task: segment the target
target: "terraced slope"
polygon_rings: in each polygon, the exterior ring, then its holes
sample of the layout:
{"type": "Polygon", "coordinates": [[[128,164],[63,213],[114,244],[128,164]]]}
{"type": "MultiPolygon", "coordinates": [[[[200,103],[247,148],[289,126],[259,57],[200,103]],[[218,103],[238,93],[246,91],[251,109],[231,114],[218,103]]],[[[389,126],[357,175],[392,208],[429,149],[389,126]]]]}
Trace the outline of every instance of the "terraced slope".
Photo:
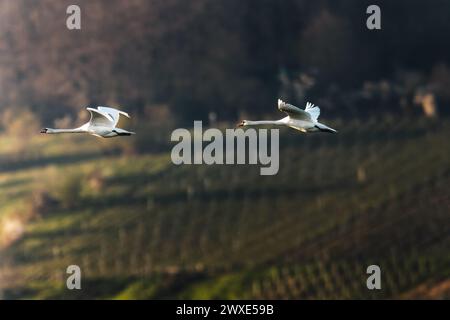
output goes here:
{"type": "MultiPolygon", "coordinates": [[[[257,166],[175,166],[170,161],[170,144],[165,147],[166,152],[125,156],[113,141],[94,140],[90,137],[67,137],[62,144],[60,139],[37,139],[28,155],[16,161],[6,145],[2,144],[4,159],[0,161],[0,232],[3,246],[0,252],[0,289],[6,298],[277,298],[283,299],[448,297],[447,283],[450,276],[450,203],[448,187],[450,183],[450,120],[400,119],[385,118],[362,123],[357,121],[344,124],[338,121],[331,125],[341,129],[338,135],[301,135],[291,130],[282,130],[280,169],[277,176],[260,176],[257,166]],[[78,264],[83,270],[83,291],[65,290],[65,268],[71,264],[78,264]],[[378,264],[382,271],[382,290],[374,292],[366,289],[366,266],[378,264]]],[[[139,141],[140,145],[154,142],[139,141]]]]}

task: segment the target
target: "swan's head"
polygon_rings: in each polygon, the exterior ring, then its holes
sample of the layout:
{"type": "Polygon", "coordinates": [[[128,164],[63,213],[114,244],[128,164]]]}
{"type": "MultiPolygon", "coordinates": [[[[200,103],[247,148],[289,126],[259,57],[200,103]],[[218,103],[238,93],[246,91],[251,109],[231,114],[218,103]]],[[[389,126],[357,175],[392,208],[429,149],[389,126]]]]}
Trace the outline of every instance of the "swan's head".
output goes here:
{"type": "Polygon", "coordinates": [[[42,134],[48,133],[49,129],[48,128],[45,128],[41,129],[40,133],[44,133],[42,134]]]}
{"type": "Polygon", "coordinates": [[[243,120],[239,123],[238,123],[237,127],[243,127],[248,125],[248,121],[247,120],[243,120]]]}
{"type": "Polygon", "coordinates": [[[285,102],[280,99],[278,99],[278,106],[279,110],[284,104],[285,106],[285,102]]]}

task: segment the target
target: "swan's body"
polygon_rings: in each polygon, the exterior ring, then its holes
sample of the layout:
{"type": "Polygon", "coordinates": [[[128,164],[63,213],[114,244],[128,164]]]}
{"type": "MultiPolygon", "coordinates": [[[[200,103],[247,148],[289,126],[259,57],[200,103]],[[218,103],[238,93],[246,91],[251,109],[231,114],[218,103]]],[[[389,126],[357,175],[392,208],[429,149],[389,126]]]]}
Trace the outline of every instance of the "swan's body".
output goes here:
{"type": "Polygon", "coordinates": [[[73,129],[59,129],[45,128],[41,130],[41,133],[51,134],[70,133],[87,133],[98,137],[109,138],[119,136],[127,136],[135,134],[135,133],[116,127],[121,114],[129,118],[131,117],[125,112],[113,108],[100,106],[96,108],[87,108],[91,115],[90,121],[80,127],[73,129]]]}
{"type": "Polygon", "coordinates": [[[277,120],[273,121],[269,120],[263,121],[256,121],[244,120],[238,125],[241,126],[270,125],[274,125],[287,126],[295,129],[305,133],[310,132],[316,132],[320,131],[327,132],[336,133],[337,131],[317,121],[320,114],[320,108],[317,106],[315,106],[309,102],[307,102],[305,110],[303,110],[292,105],[286,103],[279,99],[278,102],[278,109],[283,112],[287,113],[287,117],[277,120]]]}

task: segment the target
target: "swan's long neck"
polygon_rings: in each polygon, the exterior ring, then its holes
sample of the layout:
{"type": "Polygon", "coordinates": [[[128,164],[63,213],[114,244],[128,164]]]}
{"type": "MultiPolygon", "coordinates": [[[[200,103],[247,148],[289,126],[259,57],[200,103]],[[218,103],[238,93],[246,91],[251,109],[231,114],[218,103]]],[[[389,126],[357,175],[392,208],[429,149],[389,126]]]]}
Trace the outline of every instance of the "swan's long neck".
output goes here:
{"type": "Polygon", "coordinates": [[[56,129],[48,128],[46,133],[49,134],[53,134],[70,133],[82,133],[86,132],[83,128],[79,127],[81,128],[69,129],[56,129]]]}
{"type": "Polygon", "coordinates": [[[284,123],[280,120],[271,120],[253,121],[247,120],[246,123],[246,125],[250,126],[267,125],[281,125],[284,123]]]}

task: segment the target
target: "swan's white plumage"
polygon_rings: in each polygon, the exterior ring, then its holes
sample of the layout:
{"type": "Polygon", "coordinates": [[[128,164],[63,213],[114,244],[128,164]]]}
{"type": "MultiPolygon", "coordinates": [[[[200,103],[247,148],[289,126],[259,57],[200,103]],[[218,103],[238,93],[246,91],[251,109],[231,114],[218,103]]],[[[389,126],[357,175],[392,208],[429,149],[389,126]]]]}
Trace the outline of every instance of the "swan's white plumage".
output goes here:
{"type": "Polygon", "coordinates": [[[278,99],[278,109],[283,112],[285,112],[289,117],[297,119],[307,121],[311,121],[311,116],[308,112],[290,104],[286,103],[280,99],[278,99]]]}
{"type": "Polygon", "coordinates": [[[107,138],[118,136],[135,134],[134,132],[130,132],[126,130],[116,127],[121,115],[123,115],[129,118],[129,115],[125,112],[113,108],[100,106],[96,108],[87,108],[91,116],[89,122],[78,128],[72,129],[59,129],[45,128],[41,130],[41,133],[53,134],[62,133],[88,133],[95,136],[107,138]]]}
{"type": "Polygon", "coordinates": [[[109,116],[112,120],[113,121],[113,125],[116,126],[120,118],[120,115],[123,115],[127,117],[127,118],[131,118],[130,117],[126,112],[118,110],[113,108],[101,106],[100,106],[96,108],[98,109],[98,111],[109,116]]]}
{"type": "Polygon", "coordinates": [[[313,121],[317,121],[320,115],[320,108],[309,102],[307,102],[305,110],[307,112],[310,114],[311,118],[313,121]]]}
{"type": "Polygon", "coordinates": [[[257,121],[243,120],[238,126],[266,125],[288,126],[305,133],[308,132],[313,132],[322,131],[336,133],[337,131],[317,121],[320,115],[320,108],[309,102],[308,101],[304,110],[290,104],[286,103],[280,99],[278,99],[278,109],[287,114],[287,117],[279,120],[272,121],[268,120],[262,121],[257,121]]]}
{"type": "Polygon", "coordinates": [[[91,116],[89,123],[93,126],[98,126],[111,127],[111,128],[115,126],[114,122],[114,118],[113,118],[107,114],[97,109],[88,107],[87,110],[90,112],[91,116]]]}

